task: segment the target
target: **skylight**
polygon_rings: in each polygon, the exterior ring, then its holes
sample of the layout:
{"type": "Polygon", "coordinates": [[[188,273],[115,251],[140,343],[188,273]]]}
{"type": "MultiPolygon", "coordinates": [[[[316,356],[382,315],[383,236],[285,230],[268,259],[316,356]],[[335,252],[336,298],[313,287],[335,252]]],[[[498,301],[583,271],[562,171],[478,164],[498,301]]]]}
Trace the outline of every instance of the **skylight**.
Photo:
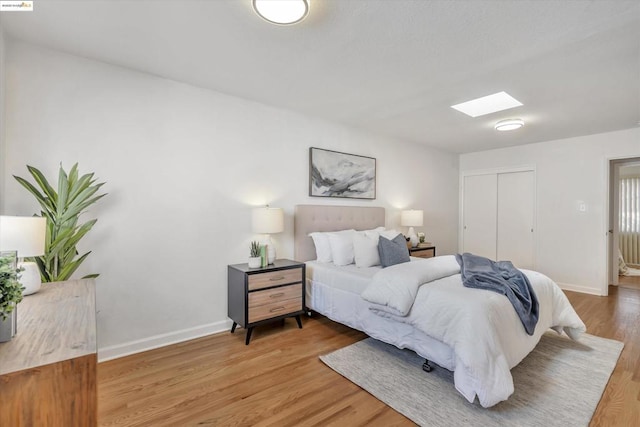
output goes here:
{"type": "Polygon", "coordinates": [[[524,105],[523,104],[503,91],[501,92],[486,96],[462,103],[451,106],[453,108],[472,117],[476,117],[504,110],[524,105]]]}

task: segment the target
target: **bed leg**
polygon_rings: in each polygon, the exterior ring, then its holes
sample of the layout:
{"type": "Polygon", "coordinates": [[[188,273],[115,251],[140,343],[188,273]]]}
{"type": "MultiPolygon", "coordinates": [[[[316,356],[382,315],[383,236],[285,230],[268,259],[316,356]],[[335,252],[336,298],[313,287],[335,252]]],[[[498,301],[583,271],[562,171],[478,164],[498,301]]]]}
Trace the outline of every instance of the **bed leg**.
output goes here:
{"type": "Polygon", "coordinates": [[[425,361],[422,366],[422,369],[426,372],[430,372],[433,370],[433,366],[430,365],[429,360],[425,359],[425,361]]]}

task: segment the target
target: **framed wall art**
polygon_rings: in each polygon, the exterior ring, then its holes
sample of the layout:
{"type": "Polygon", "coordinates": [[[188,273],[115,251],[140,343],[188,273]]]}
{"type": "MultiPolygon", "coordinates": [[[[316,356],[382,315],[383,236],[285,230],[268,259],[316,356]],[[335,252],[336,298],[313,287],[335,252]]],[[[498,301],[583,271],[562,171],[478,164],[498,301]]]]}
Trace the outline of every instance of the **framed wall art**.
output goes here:
{"type": "Polygon", "coordinates": [[[351,154],[311,147],[309,153],[309,196],[366,199],[376,199],[376,159],[374,158],[351,154]]]}

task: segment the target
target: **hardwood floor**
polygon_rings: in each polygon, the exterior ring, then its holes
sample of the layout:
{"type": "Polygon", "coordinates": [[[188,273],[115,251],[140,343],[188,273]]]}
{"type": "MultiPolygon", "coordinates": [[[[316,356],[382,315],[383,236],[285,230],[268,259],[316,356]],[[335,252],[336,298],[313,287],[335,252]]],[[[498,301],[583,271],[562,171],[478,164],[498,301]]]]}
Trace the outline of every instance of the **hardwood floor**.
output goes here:
{"type": "Polygon", "coordinates": [[[619,277],[618,275],[618,285],[621,287],[636,289],[640,290],[640,276],[624,276],[620,275],[619,277]]]}
{"type": "Polygon", "coordinates": [[[572,292],[566,292],[572,304],[587,326],[587,332],[593,335],[609,338],[624,342],[625,346],[596,411],[592,419],[591,426],[640,426],[640,290],[609,286],[609,297],[602,297],[586,295],[572,292]]]}
{"type": "MultiPolygon", "coordinates": [[[[223,333],[102,363],[98,365],[99,426],[185,426],[189,425],[314,426],[355,426],[362,425],[409,426],[414,424],[323,364],[317,357],[365,338],[363,334],[319,316],[310,319],[305,317],[302,331],[291,318],[283,326],[279,323],[255,329],[250,346],[244,346],[244,330],[240,329],[234,334],[223,333]]],[[[591,422],[591,426],[640,426],[640,290],[610,287],[610,297],[603,297],[567,292],[568,297],[586,324],[589,333],[626,342],[624,350],[591,422]]],[[[567,398],[580,398],[578,392],[567,398]]]]}

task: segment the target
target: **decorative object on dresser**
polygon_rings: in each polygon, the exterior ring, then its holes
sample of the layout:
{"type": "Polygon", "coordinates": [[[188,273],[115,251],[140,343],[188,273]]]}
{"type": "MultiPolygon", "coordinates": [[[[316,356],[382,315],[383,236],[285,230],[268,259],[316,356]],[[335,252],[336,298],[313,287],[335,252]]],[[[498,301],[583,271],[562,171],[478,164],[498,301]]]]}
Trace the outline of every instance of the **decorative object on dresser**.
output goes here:
{"type": "Polygon", "coordinates": [[[40,288],[42,283],[40,273],[38,266],[35,262],[25,261],[25,258],[38,257],[45,254],[46,218],[40,217],[4,216],[0,216],[0,251],[17,251],[18,261],[18,267],[22,270],[20,276],[19,282],[24,287],[23,295],[29,295],[37,292],[40,288]]]}
{"type": "Polygon", "coordinates": [[[401,212],[401,225],[409,227],[407,235],[410,239],[412,248],[418,245],[419,241],[418,237],[413,227],[423,225],[423,219],[424,215],[422,210],[405,210],[401,212]]]}
{"type": "Polygon", "coordinates": [[[430,258],[436,256],[436,246],[428,242],[423,243],[419,243],[417,247],[409,249],[410,256],[424,258],[430,258]]]}
{"type": "Polygon", "coordinates": [[[1,393],[0,426],[24,427],[31,426],[97,426],[97,365],[95,287],[93,279],[63,282],[50,283],[39,292],[23,300],[20,306],[18,316],[20,331],[11,342],[0,344],[0,387],[1,393]]]}
{"type": "Polygon", "coordinates": [[[0,252],[0,343],[9,341],[17,334],[17,304],[21,302],[23,297],[23,288],[18,280],[17,254],[16,251],[8,251],[4,252],[0,252]]]}
{"type": "Polygon", "coordinates": [[[255,241],[252,241],[250,247],[250,256],[248,260],[248,264],[249,268],[257,268],[261,266],[260,246],[259,242],[255,241]]]}
{"type": "Polygon", "coordinates": [[[284,217],[282,208],[272,208],[267,205],[264,207],[254,209],[252,215],[252,232],[265,235],[263,242],[267,246],[268,264],[272,264],[276,258],[276,250],[270,236],[272,234],[279,233],[284,230],[284,217]]]}
{"type": "Polygon", "coordinates": [[[376,199],[376,159],[374,158],[311,147],[309,161],[309,196],[367,199],[376,199]]]}
{"type": "Polygon", "coordinates": [[[232,333],[234,332],[238,324],[247,330],[245,345],[249,344],[254,327],[267,323],[295,316],[299,328],[303,328],[299,315],[304,314],[305,304],[304,284],[305,280],[305,264],[285,259],[279,259],[267,267],[263,268],[249,268],[248,264],[237,264],[228,266],[228,317],[233,320],[232,333]]]}
{"type": "MultiPolygon", "coordinates": [[[[84,223],[80,223],[80,217],[86,210],[90,206],[107,194],[95,195],[105,183],[97,183],[93,173],[78,176],[78,166],[76,162],[67,174],[60,164],[58,176],[58,187],[57,191],[51,186],[43,174],[36,167],[26,166],[40,189],[22,177],[13,177],[35,197],[41,208],[41,216],[46,218],[46,225],[47,229],[44,255],[35,258],[41,273],[42,281],[47,282],[63,281],[69,279],[80,265],[91,252],[87,252],[77,258],[77,245],[80,239],[91,230],[97,219],[93,219],[84,223]]],[[[82,278],[95,278],[99,274],[90,274],[82,278]]]]}

